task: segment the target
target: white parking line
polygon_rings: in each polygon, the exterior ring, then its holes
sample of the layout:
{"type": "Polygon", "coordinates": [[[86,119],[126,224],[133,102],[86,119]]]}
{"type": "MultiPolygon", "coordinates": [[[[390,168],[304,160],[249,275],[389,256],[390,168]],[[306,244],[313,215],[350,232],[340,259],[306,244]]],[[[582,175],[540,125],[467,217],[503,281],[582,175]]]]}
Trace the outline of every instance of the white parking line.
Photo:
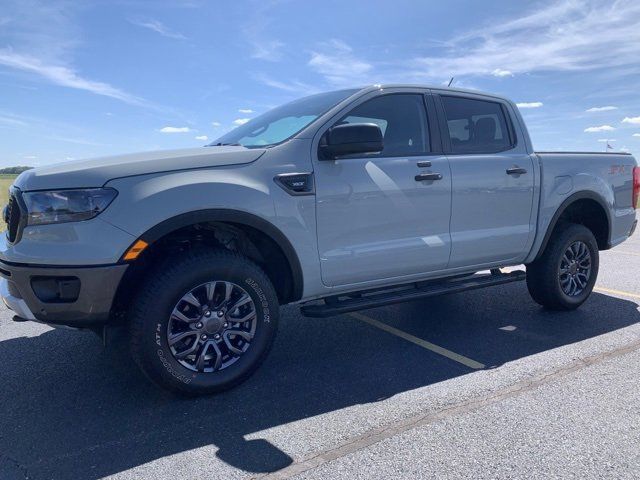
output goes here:
{"type": "Polygon", "coordinates": [[[428,350],[473,369],[484,369],[485,365],[476,361],[419,338],[374,319],[360,313],[355,312],[348,314],[352,317],[380,329],[397,336],[428,350]]]}
{"type": "Polygon", "coordinates": [[[607,254],[612,253],[623,254],[627,255],[636,256],[640,257],[640,253],[627,251],[625,250],[612,250],[611,252],[607,252],[607,254]]]}

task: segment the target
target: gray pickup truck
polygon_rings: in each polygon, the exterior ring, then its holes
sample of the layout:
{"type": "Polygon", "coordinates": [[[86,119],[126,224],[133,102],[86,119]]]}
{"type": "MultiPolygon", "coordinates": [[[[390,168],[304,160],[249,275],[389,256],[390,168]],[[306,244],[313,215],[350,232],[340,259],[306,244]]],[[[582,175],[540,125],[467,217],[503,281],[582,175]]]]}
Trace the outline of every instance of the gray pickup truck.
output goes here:
{"type": "Polygon", "coordinates": [[[26,171],[15,180],[4,215],[8,229],[0,244],[1,295],[18,322],[27,320],[104,332],[107,326],[128,326],[133,357],[148,377],[165,388],[188,394],[210,393],[234,386],[249,376],[264,359],[276,332],[280,305],[298,303],[306,316],[324,316],[525,279],[532,298],[548,309],[574,310],[589,297],[597,277],[599,252],[623,242],[635,231],[640,171],[629,154],[535,152],[516,105],[505,98],[455,89],[400,85],[378,86],[313,95],[273,109],[201,148],[137,154],[68,163],[26,171]],[[500,271],[500,267],[526,265],[526,270],[500,271]]]}

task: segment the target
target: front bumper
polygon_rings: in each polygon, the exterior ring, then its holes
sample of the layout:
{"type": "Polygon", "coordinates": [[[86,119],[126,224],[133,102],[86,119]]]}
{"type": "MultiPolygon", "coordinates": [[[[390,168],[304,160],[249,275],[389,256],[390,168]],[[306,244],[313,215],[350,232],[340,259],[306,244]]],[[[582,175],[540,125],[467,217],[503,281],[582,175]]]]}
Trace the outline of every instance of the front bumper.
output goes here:
{"type": "Polygon", "coordinates": [[[0,294],[6,306],[15,312],[21,319],[38,321],[54,325],[62,325],[80,328],[89,328],[106,323],[109,319],[113,302],[119,285],[128,265],[115,265],[92,267],[33,266],[24,264],[13,264],[0,261],[0,294]]]}

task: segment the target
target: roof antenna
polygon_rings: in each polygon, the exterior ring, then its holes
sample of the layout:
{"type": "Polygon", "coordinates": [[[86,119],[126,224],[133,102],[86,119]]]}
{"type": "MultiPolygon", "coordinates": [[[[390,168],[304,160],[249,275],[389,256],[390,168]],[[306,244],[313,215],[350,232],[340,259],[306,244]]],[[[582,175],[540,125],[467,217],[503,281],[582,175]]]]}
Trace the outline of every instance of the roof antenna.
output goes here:
{"type": "Polygon", "coordinates": [[[447,86],[447,87],[451,87],[451,86],[453,82],[455,77],[451,77],[451,78],[447,86]]]}

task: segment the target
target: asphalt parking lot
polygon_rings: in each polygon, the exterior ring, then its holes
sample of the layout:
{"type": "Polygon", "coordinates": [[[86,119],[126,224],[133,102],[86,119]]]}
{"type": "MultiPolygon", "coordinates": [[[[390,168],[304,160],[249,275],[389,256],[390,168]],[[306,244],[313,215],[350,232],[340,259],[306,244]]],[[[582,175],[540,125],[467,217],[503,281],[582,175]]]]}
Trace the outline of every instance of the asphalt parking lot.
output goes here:
{"type": "Polygon", "coordinates": [[[640,310],[640,235],[602,255],[599,281],[592,297],[575,313],[544,312],[529,297],[524,282],[324,319],[304,319],[293,306],[283,309],[279,335],[270,356],[257,374],[239,388],[217,396],[197,399],[180,399],[155,388],[142,378],[121,346],[105,350],[94,334],[65,331],[28,323],[13,323],[7,309],[0,310],[0,479],[199,478],[297,477],[302,478],[517,478],[638,478],[640,474],[640,310]]]}

